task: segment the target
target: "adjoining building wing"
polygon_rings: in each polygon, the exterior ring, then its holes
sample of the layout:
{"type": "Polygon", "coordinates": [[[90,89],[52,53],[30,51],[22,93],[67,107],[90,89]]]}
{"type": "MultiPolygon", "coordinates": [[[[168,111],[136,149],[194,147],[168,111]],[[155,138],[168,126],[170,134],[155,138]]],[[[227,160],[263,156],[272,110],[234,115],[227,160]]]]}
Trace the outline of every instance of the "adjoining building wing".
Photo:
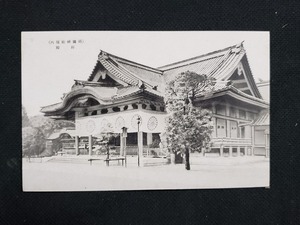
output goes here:
{"type": "Polygon", "coordinates": [[[270,100],[270,81],[261,81],[256,84],[264,100],[266,100],[268,103],[270,100]]]}
{"type": "Polygon", "coordinates": [[[257,118],[251,122],[249,123],[242,124],[241,126],[269,126],[270,124],[270,114],[269,110],[264,110],[262,111],[261,111],[257,118]]]}

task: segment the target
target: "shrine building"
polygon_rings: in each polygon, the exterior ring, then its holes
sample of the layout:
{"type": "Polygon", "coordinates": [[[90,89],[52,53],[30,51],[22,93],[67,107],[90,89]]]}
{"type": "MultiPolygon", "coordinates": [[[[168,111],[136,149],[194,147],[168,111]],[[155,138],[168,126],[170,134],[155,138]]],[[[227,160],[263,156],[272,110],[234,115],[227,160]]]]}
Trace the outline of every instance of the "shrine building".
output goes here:
{"type": "Polygon", "coordinates": [[[245,156],[260,155],[269,156],[269,103],[263,99],[255,82],[249,65],[245,49],[242,43],[230,47],[160,67],[154,68],[144,65],[101,51],[93,70],[87,80],[75,80],[70,92],[64,95],[62,102],[42,107],[41,111],[44,115],[57,120],[73,120],[76,126],[74,137],[74,154],[80,154],[79,144],[82,137],[87,138],[89,145],[89,154],[92,155],[92,138],[104,132],[110,132],[121,136],[117,141],[120,146],[120,155],[124,154],[123,150],[124,146],[133,146],[133,150],[142,158],[144,154],[143,148],[152,144],[164,130],[165,124],[164,120],[167,114],[164,99],[164,92],[166,83],[173,79],[180,73],[189,71],[215,78],[216,82],[210,91],[199,96],[196,101],[196,105],[211,109],[213,113],[213,130],[210,147],[201,153],[206,154],[216,153],[222,156],[245,156]],[[127,137],[122,137],[122,127],[127,127],[127,137]]]}

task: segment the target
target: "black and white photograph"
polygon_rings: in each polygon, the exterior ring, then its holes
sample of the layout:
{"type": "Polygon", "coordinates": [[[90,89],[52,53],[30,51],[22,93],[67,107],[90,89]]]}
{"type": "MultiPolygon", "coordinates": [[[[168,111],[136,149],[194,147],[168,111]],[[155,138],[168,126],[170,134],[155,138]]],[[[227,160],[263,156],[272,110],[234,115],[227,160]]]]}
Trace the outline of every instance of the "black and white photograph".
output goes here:
{"type": "Polygon", "coordinates": [[[270,187],[270,162],[272,155],[270,142],[270,33],[265,31],[54,31],[43,32],[22,32],[21,38],[22,76],[22,173],[23,191],[28,192],[159,190],[181,189],[204,189],[270,187]]]}

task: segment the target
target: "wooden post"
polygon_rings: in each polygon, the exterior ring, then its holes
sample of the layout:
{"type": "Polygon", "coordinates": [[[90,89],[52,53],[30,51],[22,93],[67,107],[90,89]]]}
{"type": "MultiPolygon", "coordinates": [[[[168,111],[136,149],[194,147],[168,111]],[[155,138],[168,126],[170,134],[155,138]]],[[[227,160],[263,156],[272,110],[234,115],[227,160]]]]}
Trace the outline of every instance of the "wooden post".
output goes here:
{"type": "MultiPolygon", "coordinates": [[[[226,123],[226,137],[230,137],[229,138],[231,137],[231,133],[230,120],[227,119],[225,123],[226,123]]],[[[226,116],[229,117],[230,115],[230,107],[228,103],[226,103],[226,116]]]]}
{"type": "Polygon", "coordinates": [[[139,159],[138,164],[141,168],[143,165],[143,132],[140,131],[136,134],[138,134],[138,161],[139,159]]]}
{"type": "Polygon", "coordinates": [[[265,145],[266,153],[265,157],[267,157],[268,159],[269,155],[269,142],[268,135],[269,135],[266,131],[265,134],[265,145]]]}
{"type": "Polygon", "coordinates": [[[123,156],[124,154],[124,140],[122,132],[120,135],[120,156],[123,156]]]}
{"type": "Polygon", "coordinates": [[[224,155],[224,148],[222,144],[220,147],[220,156],[223,157],[224,155]]]}
{"type": "Polygon", "coordinates": [[[152,144],[152,133],[147,133],[147,145],[150,146],[148,145],[152,144]]]}
{"type": "Polygon", "coordinates": [[[127,168],[127,164],[126,153],[126,138],[128,137],[123,137],[123,154],[125,158],[125,165],[127,168]]]}
{"type": "Polygon", "coordinates": [[[255,139],[255,128],[253,125],[251,128],[251,136],[252,144],[251,151],[250,155],[253,156],[254,154],[255,139]]]}
{"type": "Polygon", "coordinates": [[[78,136],[75,136],[75,151],[76,155],[79,155],[79,147],[78,136]]]}
{"type": "Polygon", "coordinates": [[[153,142],[152,137],[152,133],[147,133],[147,158],[149,155],[149,144],[150,146],[153,142]]]}
{"type": "Polygon", "coordinates": [[[227,138],[231,138],[231,129],[230,124],[231,126],[230,121],[231,120],[226,120],[226,136],[227,138]]]}
{"type": "Polygon", "coordinates": [[[230,145],[229,150],[229,157],[232,157],[232,147],[230,145]]]}
{"type": "Polygon", "coordinates": [[[93,155],[92,154],[92,135],[89,135],[88,142],[89,140],[89,156],[93,155]]]}
{"type": "Polygon", "coordinates": [[[241,156],[240,147],[238,145],[237,150],[237,156],[241,156]]]}
{"type": "Polygon", "coordinates": [[[216,117],[212,117],[213,123],[213,130],[212,135],[213,139],[215,137],[217,137],[217,121],[216,117]]]}
{"type": "Polygon", "coordinates": [[[215,116],[216,112],[216,110],[215,103],[212,103],[212,110],[213,116],[212,114],[213,128],[212,137],[217,137],[217,120],[215,116]]]}

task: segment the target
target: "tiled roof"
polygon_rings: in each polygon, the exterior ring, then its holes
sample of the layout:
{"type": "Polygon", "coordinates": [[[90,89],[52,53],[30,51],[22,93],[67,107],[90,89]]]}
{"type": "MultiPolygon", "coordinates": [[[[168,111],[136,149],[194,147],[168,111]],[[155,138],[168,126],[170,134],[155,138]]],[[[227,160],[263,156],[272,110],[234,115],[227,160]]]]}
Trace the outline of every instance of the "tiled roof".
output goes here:
{"type": "Polygon", "coordinates": [[[269,103],[264,100],[247,94],[241,91],[235,87],[231,85],[227,85],[227,82],[217,82],[214,86],[210,87],[206,87],[201,93],[196,96],[198,97],[202,97],[207,95],[208,94],[212,96],[217,93],[225,91],[230,90],[242,96],[252,100],[257,101],[264,104],[268,105],[269,103]]]}
{"type": "Polygon", "coordinates": [[[133,86],[129,85],[131,86],[122,87],[118,89],[119,88],[103,87],[83,87],[76,89],[75,89],[67,94],[62,102],[51,105],[45,106],[41,108],[41,112],[45,113],[50,112],[52,112],[62,110],[68,106],[68,102],[75,96],[78,95],[78,96],[86,94],[91,95],[102,104],[110,104],[114,101],[120,99],[131,96],[136,95],[143,92],[152,95],[156,97],[163,98],[163,94],[158,91],[148,88],[142,89],[137,86],[133,86]]]}
{"type": "Polygon", "coordinates": [[[166,81],[167,82],[174,79],[177,74],[188,71],[194,72],[198,74],[204,74],[210,77],[214,78],[219,81],[225,81],[229,79],[232,74],[237,68],[238,64],[242,61],[251,87],[256,97],[261,98],[259,91],[256,86],[250,69],[243,45],[242,43],[224,49],[199,56],[161,67],[158,69],[162,70],[166,81]]]}
{"type": "Polygon", "coordinates": [[[66,108],[69,103],[69,98],[79,94],[83,95],[88,94],[92,95],[99,100],[100,104],[109,104],[114,100],[120,99],[143,92],[150,94],[157,97],[163,97],[164,87],[165,83],[174,78],[180,73],[188,71],[195,72],[199,74],[205,74],[216,79],[217,83],[213,86],[204,90],[199,96],[208,94],[209,93],[213,94],[227,90],[230,90],[240,95],[262,103],[267,103],[261,99],[261,96],[255,84],[247,58],[242,43],[224,49],[206,54],[164,66],[157,69],[137,63],[128,60],[108,53],[103,51],[100,52],[97,63],[87,82],[94,83],[98,82],[92,82],[99,69],[105,69],[117,80],[124,86],[117,88],[105,87],[97,86],[96,84],[80,87],[75,86],[74,90],[68,93],[63,102],[43,107],[42,106],[41,112],[50,112],[59,111],[66,108]],[[255,96],[249,95],[230,85],[226,85],[228,80],[237,67],[240,62],[244,65],[244,69],[251,89],[255,96]]]}
{"type": "Polygon", "coordinates": [[[66,133],[70,135],[72,137],[76,136],[75,135],[75,131],[73,128],[72,130],[66,129],[62,129],[58,132],[53,133],[46,139],[51,140],[53,140],[59,138],[61,134],[65,134],[66,133]]]}
{"type": "Polygon", "coordinates": [[[40,111],[44,113],[50,111],[55,111],[60,108],[60,107],[62,103],[63,102],[58,102],[60,103],[57,103],[45,106],[42,106],[40,111]]]}
{"type": "Polygon", "coordinates": [[[151,88],[158,86],[158,91],[164,91],[164,83],[169,81],[175,78],[175,76],[183,72],[190,71],[200,74],[204,74],[210,77],[212,77],[219,81],[225,81],[229,79],[232,74],[237,68],[238,65],[241,61],[245,67],[245,71],[250,85],[256,97],[261,98],[259,91],[256,86],[251,71],[245,52],[244,48],[242,43],[228,47],[224,49],[216,51],[210,53],[185,60],[160,67],[157,69],[137,63],[128,60],[103,51],[101,51],[98,57],[98,62],[88,80],[91,82],[100,66],[98,63],[102,64],[111,74],[126,83],[132,85],[139,85],[142,81],[146,87],[151,88]]]}
{"type": "MultiPolygon", "coordinates": [[[[158,85],[163,81],[162,72],[159,70],[121,58],[108,53],[103,51],[101,51],[98,57],[98,60],[104,67],[107,70],[113,75],[124,82],[131,85],[139,85],[142,81],[146,87],[152,88],[158,85]]],[[[99,67],[98,63],[97,63],[90,77],[89,77],[88,81],[92,81],[96,71],[99,67]]]]}
{"type": "Polygon", "coordinates": [[[244,123],[239,126],[269,126],[270,124],[270,114],[269,110],[265,110],[261,112],[257,118],[253,121],[249,123],[244,123]]]}
{"type": "Polygon", "coordinates": [[[196,57],[182,61],[164,66],[158,68],[164,71],[164,75],[167,81],[173,79],[176,75],[186,71],[191,71],[200,74],[205,74],[210,77],[212,77],[218,80],[222,80],[226,78],[231,71],[235,68],[245,53],[244,48],[240,45],[236,45],[224,49],[196,57]]]}
{"type": "Polygon", "coordinates": [[[257,83],[257,87],[259,90],[264,100],[265,100],[269,102],[270,100],[270,81],[263,81],[259,83],[257,83]]]}
{"type": "Polygon", "coordinates": [[[270,119],[269,115],[270,115],[269,111],[265,111],[263,112],[259,115],[259,117],[251,124],[254,126],[265,126],[270,125],[270,119]]]}

